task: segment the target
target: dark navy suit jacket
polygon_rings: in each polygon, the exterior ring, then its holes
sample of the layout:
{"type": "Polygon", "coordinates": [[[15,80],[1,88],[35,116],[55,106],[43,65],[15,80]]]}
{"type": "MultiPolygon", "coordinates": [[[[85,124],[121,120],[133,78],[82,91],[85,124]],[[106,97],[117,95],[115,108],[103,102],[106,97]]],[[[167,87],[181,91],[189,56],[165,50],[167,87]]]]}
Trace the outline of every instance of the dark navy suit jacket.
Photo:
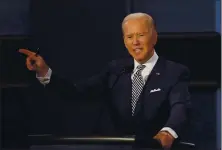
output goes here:
{"type": "Polygon", "coordinates": [[[132,92],[131,74],[134,66],[134,62],[132,58],[128,58],[119,60],[112,61],[105,70],[101,71],[101,73],[88,79],[76,84],[73,84],[62,79],[53,74],[52,74],[50,82],[46,87],[46,89],[55,91],[65,96],[69,93],[92,97],[97,96],[103,97],[115,129],[115,132],[120,135],[131,135],[131,134],[142,137],[151,138],[156,134],[164,127],[170,127],[180,136],[181,131],[183,130],[187,119],[187,108],[190,96],[188,91],[189,73],[188,68],[180,64],[167,60],[160,56],[157,62],[147,80],[142,93],[141,94],[136,107],[135,116],[132,118],[131,111],[131,90],[132,92]],[[154,89],[160,89],[155,92],[150,91],[154,89]]]}

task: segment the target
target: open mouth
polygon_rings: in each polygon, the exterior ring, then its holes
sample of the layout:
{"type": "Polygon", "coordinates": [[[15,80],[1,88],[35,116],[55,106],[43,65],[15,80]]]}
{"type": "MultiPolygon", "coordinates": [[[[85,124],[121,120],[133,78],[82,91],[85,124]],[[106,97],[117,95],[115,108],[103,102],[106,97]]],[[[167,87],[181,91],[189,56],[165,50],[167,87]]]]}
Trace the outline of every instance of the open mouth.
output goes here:
{"type": "Polygon", "coordinates": [[[142,48],[136,48],[135,50],[134,48],[134,52],[137,54],[138,54],[142,52],[142,48]]]}

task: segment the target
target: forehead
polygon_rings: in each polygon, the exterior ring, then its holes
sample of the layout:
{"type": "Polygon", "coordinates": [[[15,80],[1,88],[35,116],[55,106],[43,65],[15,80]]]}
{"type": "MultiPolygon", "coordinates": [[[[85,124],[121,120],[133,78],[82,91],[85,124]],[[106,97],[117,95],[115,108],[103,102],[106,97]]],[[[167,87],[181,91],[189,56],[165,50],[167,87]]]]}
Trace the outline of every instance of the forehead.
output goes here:
{"type": "Polygon", "coordinates": [[[138,18],[136,19],[131,19],[126,21],[123,25],[123,32],[126,34],[141,32],[148,32],[150,28],[148,22],[149,21],[143,18],[138,18]]]}

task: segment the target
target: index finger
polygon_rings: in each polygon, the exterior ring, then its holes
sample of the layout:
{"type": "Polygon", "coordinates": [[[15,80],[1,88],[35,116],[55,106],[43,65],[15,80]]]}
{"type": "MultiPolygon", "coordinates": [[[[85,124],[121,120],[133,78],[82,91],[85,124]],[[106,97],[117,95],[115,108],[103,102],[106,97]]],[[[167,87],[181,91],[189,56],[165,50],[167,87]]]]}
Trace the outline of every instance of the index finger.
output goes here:
{"type": "Polygon", "coordinates": [[[29,50],[25,49],[19,49],[19,52],[28,56],[34,55],[35,53],[29,50]]]}

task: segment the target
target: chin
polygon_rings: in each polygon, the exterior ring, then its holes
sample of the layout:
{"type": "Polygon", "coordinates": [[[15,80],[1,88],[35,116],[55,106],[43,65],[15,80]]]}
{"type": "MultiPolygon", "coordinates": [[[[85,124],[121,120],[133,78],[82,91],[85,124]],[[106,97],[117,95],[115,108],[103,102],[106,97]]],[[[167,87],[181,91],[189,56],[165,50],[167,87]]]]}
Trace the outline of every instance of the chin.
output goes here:
{"type": "Polygon", "coordinates": [[[145,58],[143,57],[135,57],[135,59],[137,62],[144,63],[145,62],[145,58]]]}

